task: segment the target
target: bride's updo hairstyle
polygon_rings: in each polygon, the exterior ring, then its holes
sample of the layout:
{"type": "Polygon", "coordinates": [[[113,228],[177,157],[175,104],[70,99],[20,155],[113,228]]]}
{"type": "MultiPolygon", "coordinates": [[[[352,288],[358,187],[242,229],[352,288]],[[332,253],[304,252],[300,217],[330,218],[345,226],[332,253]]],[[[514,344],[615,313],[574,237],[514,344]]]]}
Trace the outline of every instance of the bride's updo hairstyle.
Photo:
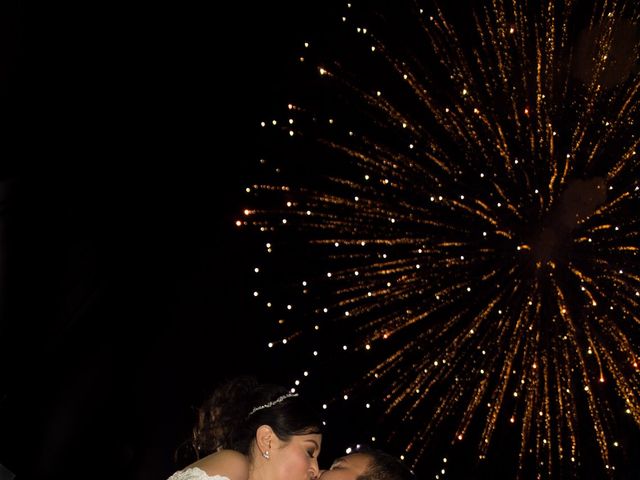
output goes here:
{"type": "Polygon", "coordinates": [[[321,434],[322,424],[319,414],[313,409],[298,395],[281,386],[270,384],[261,384],[253,377],[246,376],[233,379],[220,385],[198,410],[198,419],[192,435],[192,445],[198,458],[222,449],[232,449],[249,456],[258,427],[268,425],[278,437],[285,442],[295,435],[321,434]]]}

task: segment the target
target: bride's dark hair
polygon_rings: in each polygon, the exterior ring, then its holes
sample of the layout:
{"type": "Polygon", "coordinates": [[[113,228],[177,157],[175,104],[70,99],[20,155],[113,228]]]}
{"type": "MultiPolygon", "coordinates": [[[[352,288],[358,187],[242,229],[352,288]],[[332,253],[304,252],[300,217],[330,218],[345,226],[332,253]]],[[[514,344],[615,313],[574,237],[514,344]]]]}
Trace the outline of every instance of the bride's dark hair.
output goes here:
{"type": "Polygon", "coordinates": [[[249,455],[256,431],[262,425],[268,425],[281,440],[286,441],[293,435],[321,433],[322,423],[318,412],[310,407],[300,396],[293,394],[286,388],[278,385],[259,383],[253,376],[242,376],[230,380],[218,386],[198,410],[197,421],[192,433],[191,445],[198,459],[220,449],[232,449],[249,455]]]}

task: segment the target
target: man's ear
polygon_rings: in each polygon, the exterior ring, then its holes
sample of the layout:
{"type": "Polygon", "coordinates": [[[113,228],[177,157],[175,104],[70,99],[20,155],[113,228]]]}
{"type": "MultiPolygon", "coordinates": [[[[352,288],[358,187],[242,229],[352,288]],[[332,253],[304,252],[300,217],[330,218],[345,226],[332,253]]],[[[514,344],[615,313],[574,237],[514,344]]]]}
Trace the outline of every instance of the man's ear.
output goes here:
{"type": "Polygon", "coordinates": [[[266,425],[262,425],[257,429],[256,434],[256,444],[261,454],[266,458],[268,458],[270,453],[275,436],[275,434],[270,426],[266,425]]]}

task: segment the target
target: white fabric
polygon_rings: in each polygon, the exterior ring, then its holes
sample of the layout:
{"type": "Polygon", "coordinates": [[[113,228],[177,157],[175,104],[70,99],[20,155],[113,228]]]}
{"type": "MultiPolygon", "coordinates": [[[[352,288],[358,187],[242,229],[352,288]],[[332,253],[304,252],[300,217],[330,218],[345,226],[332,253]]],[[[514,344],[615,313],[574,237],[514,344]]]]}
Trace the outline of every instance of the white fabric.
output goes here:
{"type": "Polygon", "coordinates": [[[227,477],[221,476],[220,475],[208,476],[206,472],[196,467],[194,468],[188,468],[184,470],[176,472],[166,480],[231,480],[227,477]]]}

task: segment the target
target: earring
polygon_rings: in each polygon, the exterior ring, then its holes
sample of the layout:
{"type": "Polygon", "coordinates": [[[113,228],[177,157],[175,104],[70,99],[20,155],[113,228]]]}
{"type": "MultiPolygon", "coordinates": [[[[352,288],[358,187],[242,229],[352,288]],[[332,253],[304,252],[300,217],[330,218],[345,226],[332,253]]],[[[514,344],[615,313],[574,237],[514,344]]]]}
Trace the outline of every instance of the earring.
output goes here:
{"type": "Polygon", "coordinates": [[[262,456],[266,459],[268,460],[270,457],[269,451],[266,451],[262,453],[262,456]]]}

